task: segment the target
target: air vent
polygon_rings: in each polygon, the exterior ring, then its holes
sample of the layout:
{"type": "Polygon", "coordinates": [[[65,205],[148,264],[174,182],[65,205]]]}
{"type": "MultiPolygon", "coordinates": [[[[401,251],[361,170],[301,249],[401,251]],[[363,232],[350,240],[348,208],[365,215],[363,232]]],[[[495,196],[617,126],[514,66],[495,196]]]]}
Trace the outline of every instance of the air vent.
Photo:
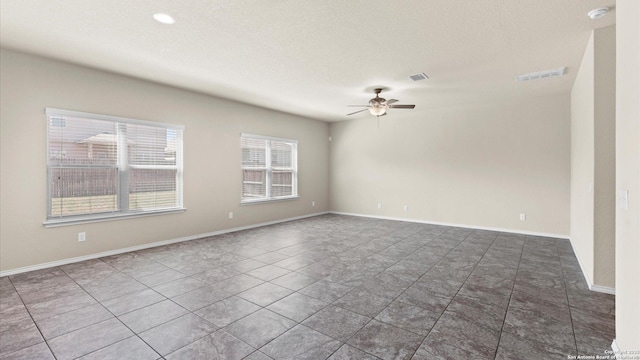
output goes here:
{"type": "Polygon", "coordinates": [[[554,77],[559,76],[563,76],[565,72],[566,67],[556,68],[558,69],[547,70],[518,75],[516,77],[517,82],[521,82],[540,79],[554,77]]]}
{"type": "Polygon", "coordinates": [[[420,73],[418,74],[417,74],[409,76],[409,78],[413,81],[417,81],[424,80],[430,78],[424,73],[420,73]]]}

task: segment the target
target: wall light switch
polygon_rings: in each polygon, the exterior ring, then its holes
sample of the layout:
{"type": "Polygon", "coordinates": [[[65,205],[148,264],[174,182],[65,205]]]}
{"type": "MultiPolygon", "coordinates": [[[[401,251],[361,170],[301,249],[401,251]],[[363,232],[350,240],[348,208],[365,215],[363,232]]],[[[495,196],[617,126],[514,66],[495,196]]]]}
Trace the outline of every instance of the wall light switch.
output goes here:
{"type": "Polygon", "coordinates": [[[377,206],[378,209],[381,209],[382,205],[382,203],[378,203],[377,206]]]}
{"type": "Polygon", "coordinates": [[[526,215],[525,213],[521,213],[519,217],[519,218],[521,221],[525,221],[526,219],[526,215]]]}
{"type": "Polygon", "coordinates": [[[404,212],[408,211],[408,205],[404,205],[403,207],[403,211],[406,211],[404,212]]]}
{"type": "Polygon", "coordinates": [[[315,201],[312,201],[312,207],[315,207],[315,201]]]}
{"type": "Polygon", "coordinates": [[[229,215],[229,219],[233,219],[233,212],[229,212],[228,217],[229,215]]]}
{"type": "Polygon", "coordinates": [[[83,242],[86,241],[86,233],[84,232],[79,232],[78,235],[78,240],[79,242],[83,242]]]}
{"type": "Polygon", "coordinates": [[[619,200],[620,208],[624,210],[628,210],[629,208],[629,191],[627,190],[622,190],[620,191],[619,192],[619,197],[618,195],[619,200]]]}

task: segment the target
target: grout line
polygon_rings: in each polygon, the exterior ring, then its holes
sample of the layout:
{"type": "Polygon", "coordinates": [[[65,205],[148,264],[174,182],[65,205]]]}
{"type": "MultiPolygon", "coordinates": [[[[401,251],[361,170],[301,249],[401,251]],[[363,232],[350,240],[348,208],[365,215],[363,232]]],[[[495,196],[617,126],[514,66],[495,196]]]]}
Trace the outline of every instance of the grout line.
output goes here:
{"type": "MultiPolygon", "coordinates": [[[[158,351],[140,337],[138,333],[132,329],[126,324],[117,316],[113,313],[90,293],[85,289],[73,278],[63,269],[60,266],[60,270],[62,271],[73,281],[86,293],[91,297],[99,304],[108,312],[112,314],[120,323],[130,331],[131,331],[133,335],[124,339],[118,341],[114,343],[109,344],[103,347],[82,355],[80,356],[84,356],[88,354],[96,352],[119,342],[130,338],[134,336],[138,337],[138,338],[157,354],[161,357],[164,358],[158,351]]],[[[112,267],[118,271],[124,274],[121,270],[110,264],[102,260],[99,260],[112,267]]],[[[129,293],[121,296],[120,297],[125,296],[132,294],[133,293],[129,293]]],[[[141,283],[145,287],[149,288],[149,287],[141,283]]],[[[158,293],[159,295],[164,296],[164,295],[158,293]]],[[[115,297],[114,299],[119,298],[119,297],[115,297]]],[[[130,277],[127,273],[126,275],[130,277]]],[[[154,305],[152,304],[147,306],[154,305]]],[[[111,320],[109,319],[104,321],[111,320]]],[[[80,330],[78,329],[73,331],[80,330]]],[[[154,289],[150,289],[154,291],[154,289]]]]}
{"type": "MultiPolygon", "coordinates": [[[[339,340],[341,339],[336,339],[333,337],[327,334],[325,334],[317,330],[310,328],[309,327],[302,324],[303,321],[316,314],[315,313],[309,316],[299,323],[296,321],[297,324],[308,328],[331,338],[337,341],[341,342],[341,346],[339,347],[333,352],[329,355],[329,357],[339,350],[342,346],[347,345],[348,341],[356,334],[374,320],[375,316],[371,318],[368,316],[351,311],[352,310],[341,308],[347,311],[349,311],[364,317],[369,318],[369,321],[365,324],[353,334],[345,341],[339,340]]],[[[334,306],[339,307],[339,306],[332,304],[336,301],[342,298],[358,288],[360,286],[356,286],[351,288],[354,288],[346,294],[336,299],[332,302],[328,303],[327,304],[323,309],[333,305],[334,306]]],[[[263,345],[263,347],[274,341],[278,338],[282,336],[292,329],[297,326],[297,325],[289,329],[284,332],[268,342],[267,344],[263,345]]],[[[401,239],[397,241],[381,250],[379,251],[382,251],[395,244],[403,240],[401,239]]],[[[357,349],[376,358],[378,358],[378,357],[365,351],[361,349],[355,348],[357,349]]],[[[360,245],[355,245],[344,251],[348,251],[355,248],[359,246],[360,245]]],[[[385,234],[385,235],[390,234],[400,229],[401,228],[398,228],[393,231],[389,231],[391,232],[385,234]]],[[[382,235],[372,238],[374,239],[382,237],[384,235],[382,235]]],[[[327,276],[317,281],[325,280],[328,276],[327,276]]],[[[396,327],[394,326],[389,324],[384,323],[389,326],[396,327]]],[[[360,261],[366,259],[368,256],[363,259],[357,260],[360,261]]],[[[383,271],[379,272],[375,275],[376,276],[382,272],[383,271]]],[[[264,309],[271,311],[270,309],[266,309],[266,306],[264,309]]],[[[393,264],[395,264],[402,260],[400,260],[393,264]]],[[[293,292],[298,294],[298,291],[293,292]]],[[[307,286],[310,286],[314,284],[311,284],[307,286]]],[[[402,330],[406,331],[407,330],[401,329],[402,330]]],[[[322,310],[322,309],[318,311],[318,312],[322,310]]],[[[294,321],[296,320],[290,319],[294,321]]],[[[329,257],[324,257],[327,258],[329,257]]],[[[303,295],[305,294],[300,294],[303,295]]],[[[316,299],[319,300],[321,299],[316,299]]]]}
{"type": "MultiPolygon", "coordinates": [[[[113,315],[120,323],[134,334],[131,336],[91,352],[90,353],[96,352],[121,341],[125,340],[134,336],[138,337],[139,339],[155,352],[162,358],[164,358],[164,355],[162,355],[152,346],[141,337],[140,334],[132,329],[119,318],[119,316],[152,306],[160,302],[165,301],[169,301],[178,306],[184,309],[187,313],[181,315],[163,322],[141,332],[142,333],[158,327],[160,326],[187,315],[188,314],[192,314],[203,320],[209,322],[205,319],[194,313],[201,308],[192,311],[185,308],[181,305],[177,303],[170,297],[164,295],[155,290],[154,288],[140,282],[132,276],[108,262],[99,259],[104,263],[112,267],[117,271],[123,274],[136,281],[144,286],[148,289],[153,291],[158,294],[164,298],[164,300],[135,309],[117,316],[104,306],[101,301],[98,300],[78,283],[77,281],[67,274],[65,270],[61,268],[59,269],[62,271],[73,281],[86,293],[91,297],[107,311],[113,315]]],[[[103,301],[108,301],[131,295],[137,292],[132,292],[110,299],[103,301]]],[[[153,259],[149,259],[149,260],[167,267],[175,271],[181,272],[153,259]]],[[[208,333],[210,334],[205,335],[190,343],[185,345],[186,346],[196,341],[198,341],[213,333],[208,333]]],[[[185,278],[175,279],[178,280],[186,278],[190,278],[193,276],[185,274],[185,278]]],[[[175,296],[182,295],[192,291],[198,290],[199,288],[192,290],[175,296]]],[[[95,324],[92,324],[82,328],[85,328],[95,324]]],[[[205,282],[207,286],[211,284],[205,282]]],[[[81,355],[83,356],[89,354],[89,353],[81,355]]],[[[174,350],[174,352],[182,348],[174,350]]],[[[77,329],[73,331],[80,330],[81,329],[77,329]]],[[[217,331],[223,328],[221,328],[216,330],[217,331]]],[[[209,305],[205,305],[205,307],[209,305]]]]}
{"type": "MultiPolygon", "coordinates": [[[[32,322],[36,328],[36,329],[39,333],[43,341],[46,345],[54,358],[54,359],[58,359],[57,358],[55,354],[49,345],[48,341],[45,338],[41,331],[39,326],[33,317],[33,316],[24,301],[21,294],[18,291],[14,284],[12,279],[8,276],[7,277],[7,278],[11,284],[15,292],[18,296],[24,308],[31,319],[32,322]]],[[[23,348],[10,353],[5,355],[9,355],[16,352],[25,349],[23,348]]],[[[30,345],[33,346],[38,344],[33,344],[35,345],[30,345]]]]}
{"type": "Polygon", "coordinates": [[[504,325],[506,321],[506,318],[509,312],[510,305],[514,290],[523,255],[526,243],[526,237],[524,238],[522,248],[520,252],[520,257],[518,262],[518,266],[516,270],[516,274],[515,274],[511,292],[510,291],[509,300],[507,303],[507,307],[505,310],[505,314],[503,319],[501,328],[499,332],[499,336],[498,341],[494,355],[494,360],[497,356],[498,352],[502,338],[502,334],[504,329],[504,325]]]}
{"type": "MultiPolygon", "coordinates": [[[[425,275],[443,261],[446,256],[463,243],[466,239],[472,232],[470,232],[456,246],[452,248],[445,254],[441,257],[439,261],[432,266],[424,273],[419,277],[408,287],[397,296],[393,301],[395,301],[406,292],[406,290],[415,284],[425,275]]],[[[454,295],[449,302],[445,307],[442,312],[437,318],[433,325],[429,330],[426,335],[418,334],[417,335],[422,337],[420,344],[412,353],[411,356],[412,356],[417,352],[433,329],[439,320],[442,315],[446,310],[451,302],[453,301],[454,295]]],[[[426,246],[430,242],[438,239],[447,231],[445,230],[433,239],[426,243],[421,247],[419,249],[426,246]]],[[[437,296],[442,294],[436,294],[436,296],[443,298],[443,296],[437,296]]],[[[380,312],[385,311],[388,306],[380,312]]],[[[416,306],[420,308],[422,307],[416,306]]]]}
{"type": "MultiPolygon", "coordinates": [[[[128,329],[134,334],[137,336],[144,342],[139,336],[139,334],[131,329],[125,324],[116,316],[110,310],[105,307],[101,301],[99,301],[80,284],[63,269],[62,268],[58,266],[57,268],[59,268],[65,275],[67,277],[77,285],[82,291],[93,299],[98,304],[108,312],[110,313],[116,318],[128,329]]],[[[106,265],[112,268],[117,272],[120,273],[137,282],[140,283],[139,281],[130,274],[125,272],[125,271],[102,259],[97,259],[97,260],[106,265]]],[[[143,286],[157,293],[164,298],[172,302],[178,306],[183,307],[175,302],[172,298],[167,297],[162,294],[158,293],[155,289],[151,287],[141,283],[143,286]]],[[[13,286],[21,300],[25,308],[29,313],[34,324],[40,333],[40,334],[45,342],[47,342],[46,341],[42,335],[42,333],[37,326],[37,324],[31,315],[20,295],[15,288],[15,286],[13,286]]],[[[161,262],[151,258],[149,260],[167,267],[172,270],[177,271],[171,267],[166,265],[161,262]]],[[[126,293],[112,299],[108,299],[103,301],[107,301],[111,300],[130,295],[135,293],[137,292],[133,292],[129,293],[126,293]]],[[[161,325],[176,319],[185,315],[182,315],[178,317],[167,321],[161,324],[159,324],[153,327],[154,328],[161,325]]],[[[79,309],[75,309],[60,314],[52,315],[55,316],[65,314],[74,311],[78,310],[79,309]]],[[[74,330],[72,331],[76,331],[98,323],[101,323],[99,322],[92,324],[86,326],[79,329],[74,330]]],[[[223,300],[236,295],[234,294],[230,294],[230,295],[220,300],[223,300]]],[[[187,311],[197,316],[199,316],[193,312],[187,309],[184,309],[187,311]]],[[[191,278],[196,274],[189,275],[185,274],[187,278],[188,277],[191,278]]],[[[141,308],[144,308],[153,305],[158,303],[156,303],[145,306],[141,308]]],[[[358,246],[360,245],[355,245],[351,247],[350,248],[350,249],[358,246]]],[[[220,267],[215,267],[211,269],[223,267],[225,266],[218,266],[220,267]]],[[[132,312],[140,309],[136,309],[131,311],[129,312],[132,312]]],[[[246,272],[241,272],[241,274],[246,274],[246,272]]],[[[92,352],[100,350],[101,349],[99,349],[92,351],[92,352]]],[[[90,304],[92,305],[86,305],[88,306],[92,306],[95,304],[90,304]]],[[[198,289],[194,289],[193,288],[192,292],[198,289]]],[[[260,308],[266,309],[266,307],[262,307],[260,308]]],[[[64,333],[66,334],[72,332],[71,330],[70,332],[64,333]]],[[[211,284],[205,282],[206,284],[211,285],[211,284]]],[[[203,270],[206,271],[211,270],[209,269],[207,270],[203,270]]],[[[244,290],[245,291],[250,289],[251,288],[244,290]]],[[[195,311],[199,310],[200,309],[196,309],[195,311]]],[[[108,320],[103,320],[106,321],[111,319],[106,319],[108,320]]],[[[151,330],[149,329],[148,329],[144,331],[151,330]]],[[[64,335],[63,333],[59,336],[64,335]]],[[[154,348],[149,345],[152,349],[154,348]]],[[[110,345],[106,345],[108,346],[112,345],[111,343],[110,345]]],[[[189,291],[185,293],[191,292],[189,291]]],[[[205,307],[207,306],[209,305],[205,305],[205,307]]],[[[327,258],[328,256],[324,257],[327,258]]],[[[265,282],[261,283],[264,284],[265,282]]],[[[206,322],[206,319],[202,319],[205,320],[206,322]]],[[[276,226],[278,225],[273,225],[276,226]]]]}
{"type": "MultiPolygon", "coordinates": [[[[295,319],[290,319],[295,322],[296,322],[297,325],[295,325],[276,337],[259,348],[261,348],[268,345],[269,344],[282,336],[298,325],[304,326],[305,327],[329,337],[337,341],[341,342],[341,346],[333,352],[330,356],[337,351],[344,345],[348,343],[347,342],[355,333],[346,341],[343,342],[342,340],[336,339],[329,335],[308,327],[308,326],[303,325],[302,322],[304,321],[315,314],[310,315],[302,321],[298,323],[295,319]]],[[[334,305],[332,306],[336,306],[332,303],[347,295],[351,292],[350,290],[348,293],[337,299],[332,302],[328,303],[327,304],[323,309],[324,309],[329,306],[334,305]]],[[[344,251],[348,251],[355,248],[359,246],[360,245],[355,245],[344,251]]],[[[275,313],[281,316],[287,317],[286,316],[282,315],[281,315],[269,309],[266,308],[268,307],[263,307],[263,309],[274,312],[275,313]]],[[[373,320],[371,317],[370,321],[361,328],[357,331],[359,331],[371,322],[373,320]]],[[[325,276],[325,277],[315,282],[317,282],[323,280],[324,280],[329,276],[325,276]]],[[[328,255],[321,260],[317,261],[318,262],[323,260],[329,257],[328,255]]],[[[268,306],[276,302],[282,300],[280,299],[268,305],[266,306],[268,306]]],[[[353,288],[352,292],[354,290],[358,287],[353,287],[353,288]]],[[[378,238],[382,236],[376,236],[378,237],[373,237],[375,238],[373,239],[378,238]]],[[[294,291],[294,293],[298,293],[299,289],[298,291],[294,291]]],[[[352,310],[345,309],[344,310],[350,311],[352,310]]],[[[303,294],[299,293],[302,295],[306,296],[308,296],[303,294]]],[[[394,231],[392,231],[388,233],[392,233],[394,231]]],[[[311,284],[307,286],[310,286],[314,284],[311,284]]],[[[290,296],[292,294],[290,294],[286,296],[290,296]]],[[[359,314],[357,314],[363,316],[365,315],[359,314]]],[[[317,299],[318,300],[322,301],[323,300],[317,299]]],[[[364,316],[368,318],[370,317],[366,316],[364,316]]],[[[322,310],[322,309],[318,311],[318,312],[322,310]]],[[[368,354],[370,353],[364,352],[368,354]]],[[[305,288],[300,289],[301,290],[305,288]]],[[[307,274],[302,274],[305,275],[307,274]]]]}
{"type": "MultiPolygon", "coordinates": [[[[576,353],[577,356],[578,354],[577,340],[575,332],[575,327],[573,321],[573,316],[571,303],[570,303],[568,295],[568,287],[565,280],[565,268],[563,265],[561,257],[558,255],[561,267],[564,289],[565,294],[567,301],[567,307],[569,311],[569,317],[571,322],[571,326],[573,335],[574,342],[576,353]]],[[[556,249],[558,246],[556,241],[556,243],[556,249]]],[[[560,251],[558,251],[559,255],[560,251]]],[[[573,252],[573,247],[572,250],[573,252]]]]}
{"type": "MultiPolygon", "coordinates": [[[[384,311],[403,294],[409,288],[415,284],[421,278],[432,269],[443,261],[446,256],[463,243],[473,232],[472,231],[463,238],[456,246],[452,248],[440,258],[440,260],[432,266],[428,270],[415,280],[405,289],[401,292],[388,304],[379,312],[371,318],[371,320],[355,333],[346,341],[348,341],[354,336],[363,328],[370,324],[378,315],[384,311]]],[[[434,324],[427,334],[428,335],[416,334],[415,332],[400,328],[392,324],[390,324],[377,320],[375,320],[389,326],[418,335],[422,338],[420,345],[415,349],[411,355],[413,356],[420,347],[435,325],[439,320],[441,316],[446,310],[453,299],[453,297],[447,305],[443,311],[438,317],[434,323],[434,324]]],[[[435,237],[413,251],[416,251],[424,247],[429,243],[440,238],[444,234],[446,233],[446,229],[435,237]]],[[[391,267],[403,260],[407,257],[412,255],[410,254],[399,260],[392,265],[386,268],[391,267]]],[[[385,248],[386,249],[403,240],[401,239],[392,244],[385,248]]],[[[417,234],[420,231],[408,236],[407,237],[417,234]]],[[[378,276],[381,272],[380,272],[374,276],[378,276]]],[[[420,308],[422,308],[418,306],[412,305],[420,308]]],[[[443,296],[437,296],[443,298],[443,296]]],[[[378,251],[379,252],[385,249],[378,251]]],[[[358,350],[365,351],[360,349],[358,350]]]]}
{"type": "MultiPolygon", "coordinates": [[[[335,256],[358,248],[364,245],[369,241],[376,239],[382,239],[391,242],[387,245],[383,242],[386,246],[381,249],[366,251],[367,255],[357,260],[345,260],[341,263],[357,263],[361,261],[365,261],[370,257],[380,253],[412,237],[419,235],[421,231],[416,225],[417,230],[413,230],[405,232],[404,230],[410,228],[416,224],[403,224],[398,226],[388,227],[386,223],[380,224],[379,220],[371,219],[370,221],[358,222],[354,225],[350,226],[348,230],[353,229],[360,229],[355,232],[345,231],[340,232],[339,228],[344,227],[344,221],[335,226],[338,230],[331,228],[331,230],[325,231],[322,236],[307,237],[303,237],[300,242],[292,245],[291,244],[275,250],[269,250],[266,254],[277,252],[288,247],[301,245],[308,246],[314,245],[309,251],[313,254],[318,254],[321,256],[311,264],[308,264],[299,269],[295,270],[285,269],[289,272],[283,276],[293,273],[308,275],[297,271],[314,264],[320,263],[335,256]],[[348,242],[349,246],[345,249],[338,251],[325,251],[321,245],[329,244],[331,236],[339,234],[347,234],[349,235],[339,237],[338,240],[345,242],[350,238],[358,238],[362,235],[367,241],[348,242]],[[376,225],[372,227],[366,225],[372,225],[376,225]],[[375,234],[374,236],[365,234],[375,234]]],[[[413,355],[420,348],[433,329],[448,310],[453,301],[458,295],[473,273],[477,268],[488,252],[496,242],[502,232],[497,232],[480,257],[475,263],[466,277],[460,286],[439,315],[433,325],[429,330],[425,336],[416,333],[382,321],[376,320],[376,317],[387,309],[405,293],[409,288],[415,284],[427,274],[439,265],[444,263],[447,257],[455,250],[466,244],[471,244],[467,242],[469,238],[476,231],[472,230],[461,239],[454,247],[449,249],[446,253],[440,256],[437,262],[431,266],[400,292],[373,317],[365,316],[369,319],[367,323],[361,327],[348,338],[344,341],[331,337],[330,335],[324,334],[331,338],[340,342],[341,344],[332,354],[337,351],[349,341],[359,332],[374,321],[379,322],[393,328],[412,333],[422,337],[422,341],[413,352],[413,355]]],[[[380,268],[384,267],[384,270],[378,271],[372,276],[366,276],[364,281],[350,290],[344,295],[328,303],[321,309],[308,316],[299,322],[292,319],[296,324],[262,346],[264,346],[268,344],[282,336],[298,325],[306,326],[302,323],[308,319],[329,306],[338,306],[332,304],[346,296],[359,288],[362,289],[363,283],[375,278],[390,268],[396,265],[420,249],[427,248],[431,242],[442,239],[445,233],[456,226],[442,226],[438,225],[437,228],[442,228],[442,232],[436,235],[430,234],[423,234],[422,237],[435,236],[416,248],[411,250],[412,251],[408,254],[389,265],[382,264],[380,268]]],[[[191,310],[185,308],[178,304],[171,298],[165,296],[157,292],[155,288],[142,283],[133,275],[118,267],[123,264],[113,264],[102,259],[96,259],[112,268],[116,271],[141,284],[147,289],[151,290],[164,298],[160,301],[168,300],[180,307],[185,309],[186,313],[157,325],[144,331],[147,331],[187,315],[192,314],[205,321],[209,321],[194,313],[203,308],[238,295],[241,292],[235,293],[230,293],[225,297],[210,304],[205,305],[197,309],[191,310]]],[[[246,235],[257,234],[255,238],[240,239],[235,237],[231,237],[227,239],[221,238],[226,241],[220,244],[224,245],[221,249],[223,254],[234,254],[243,259],[238,261],[244,261],[251,258],[247,258],[243,255],[236,254],[233,250],[230,250],[231,245],[235,244],[241,247],[248,246],[256,247],[253,244],[263,236],[260,236],[265,233],[255,229],[251,230],[246,230],[246,235]]],[[[131,331],[133,335],[125,338],[101,348],[93,351],[91,353],[98,351],[114,344],[136,336],[143,342],[155,351],[155,349],[141,338],[138,333],[134,331],[125,324],[103,304],[103,302],[99,301],[64,270],[60,267],[57,267],[81,289],[85,293],[93,299],[98,304],[113,316],[124,326],[131,331]]],[[[517,277],[526,247],[526,236],[520,249],[520,256],[507,305],[499,334],[498,343],[494,356],[495,357],[499,348],[506,317],[508,313],[517,277]]],[[[309,276],[317,280],[316,281],[298,290],[287,289],[294,292],[282,298],[277,300],[266,306],[262,306],[258,305],[259,309],[255,311],[266,310],[271,311],[268,306],[296,293],[308,296],[298,292],[321,281],[327,281],[328,276],[321,278],[317,278],[314,276],[309,276]]],[[[230,323],[223,327],[216,327],[216,330],[201,337],[173,351],[177,351],[218,331],[222,330],[226,332],[225,328],[255,313],[256,312],[252,312],[230,323]]],[[[44,337],[33,317],[16,288],[14,283],[9,279],[10,282],[20,299],[45,343],[49,346],[48,342],[44,337]]],[[[210,269],[205,269],[194,274],[188,275],[181,279],[191,278],[195,279],[195,276],[204,272],[233,265],[233,263],[221,266],[216,266],[210,269]]],[[[205,281],[203,286],[175,296],[181,296],[197,290],[207,286],[211,286],[218,283],[230,279],[228,278],[217,282],[211,283],[205,281]]],[[[287,224],[277,224],[275,225],[265,226],[265,228],[272,230],[287,229],[287,224]]],[[[197,251],[197,245],[208,243],[217,240],[215,237],[211,239],[202,239],[189,245],[195,246],[197,251]]],[[[167,265],[153,257],[149,257],[149,261],[162,265],[172,270],[178,271],[172,267],[167,265]]],[[[105,300],[105,302],[138,293],[140,291],[134,291],[116,297],[112,299],[105,300]]],[[[324,222],[312,228],[313,231],[326,230],[324,222]]],[[[135,311],[157,304],[157,302],[130,311],[126,313],[120,314],[120,316],[135,311]]],[[[270,283],[276,278],[268,281],[264,281],[259,284],[243,290],[246,291],[266,283],[270,283]]],[[[294,223],[303,224],[314,220],[304,219],[291,222],[294,223]]],[[[329,214],[327,218],[319,217],[319,219],[340,219],[340,216],[336,216],[329,214]]],[[[570,316],[572,323],[572,329],[574,332],[574,340],[577,349],[577,343],[575,333],[575,329],[573,326],[573,316],[570,316]]],[[[111,319],[107,319],[86,326],[72,331],[76,331],[111,319]]],[[[304,254],[307,251],[294,255],[286,255],[288,259],[304,254]]],[[[246,271],[237,271],[241,274],[245,275],[252,270],[246,271]]],[[[65,314],[79,309],[75,309],[60,314],[52,315],[55,316],[65,314]]],[[[565,294],[568,304],[568,295],[565,283],[565,294]]],[[[434,293],[434,296],[446,298],[446,296],[434,293]]],[[[562,267],[563,281],[566,270],[562,267]]],[[[245,342],[229,333],[229,334],[243,343],[245,342]]],[[[250,353],[252,354],[259,351],[261,347],[250,353]]],[[[357,348],[356,349],[368,354],[368,352],[357,348]]],[[[560,246],[556,240],[556,247],[560,246]]],[[[561,259],[558,254],[559,260],[562,266],[561,259]]],[[[266,265],[278,266],[279,265],[265,264],[266,265]]],[[[205,259],[214,261],[217,259],[205,259]]],[[[388,300],[391,298],[383,297],[388,300]]],[[[474,229],[478,231],[483,229],[474,229]]],[[[261,256],[262,255],[258,255],[253,258],[261,256]]],[[[83,305],[80,309],[85,308],[83,305]]],[[[286,316],[278,314],[278,315],[286,317],[286,316]]],[[[53,355],[51,348],[49,349],[53,355]]],[[[155,287],[162,285],[158,284],[155,287]]],[[[95,304],[90,304],[89,307],[95,304]]],[[[252,348],[255,347],[248,345],[252,348]]],[[[344,310],[351,311],[349,309],[344,310]]],[[[314,329],[312,331],[318,331],[314,329]]],[[[72,332],[70,331],[64,334],[72,332]]],[[[248,300],[241,298],[246,301],[248,300]]],[[[371,355],[375,357],[372,353],[371,355]]]]}
{"type": "MultiPolygon", "coordinates": [[[[493,240],[489,246],[485,251],[480,259],[476,263],[471,271],[460,287],[453,296],[442,312],[438,317],[436,321],[427,334],[424,338],[420,346],[416,349],[412,355],[420,348],[433,329],[437,324],[441,318],[445,313],[453,301],[478,265],[482,260],[497,238],[500,233],[501,232],[497,232],[493,240]]],[[[448,254],[467,240],[467,238],[474,232],[471,232],[454,248],[449,251],[443,258],[447,256],[448,254]]],[[[438,265],[441,262],[439,261],[434,267],[438,265]]]]}
{"type": "Polygon", "coordinates": [[[203,240],[222,235],[234,234],[245,231],[258,230],[265,228],[281,226],[289,223],[293,223],[327,215],[328,211],[303,215],[295,217],[282,219],[261,223],[220,230],[212,232],[193,235],[183,237],[144,244],[130,247],[117,249],[70,258],[64,259],[12,269],[0,271],[0,277],[15,275],[22,273],[44,269],[57,267],[85,261],[99,259],[111,256],[151,249],[174,244],[182,244],[190,242],[203,240]]]}

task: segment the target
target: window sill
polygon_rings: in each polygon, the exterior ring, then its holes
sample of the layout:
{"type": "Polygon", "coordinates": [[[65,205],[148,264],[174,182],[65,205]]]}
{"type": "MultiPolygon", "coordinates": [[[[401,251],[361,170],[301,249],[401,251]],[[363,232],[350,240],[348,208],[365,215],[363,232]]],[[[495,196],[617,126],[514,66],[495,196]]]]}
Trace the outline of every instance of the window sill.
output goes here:
{"type": "Polygon", "coordinates": [[[299,196],[287,196],[289,197],[272,198],[268,199],[264,199],[246,200],[241,201],[241,205],[251,205],[267,203],[286,201],[299,199],[299,196]]]}
{"type": "Polygon", "coordinates": [[[93,216],[84,216],[54,219],[50,219],[43,222],[44,228],[49,228],[74,225],[89,223],[110,221],[152,216],[179,213],[183,213],[186,209],[184,208],[177,208],[179,209],[174,209],[151,211],[136,213],[124,213],[93,216]]]}

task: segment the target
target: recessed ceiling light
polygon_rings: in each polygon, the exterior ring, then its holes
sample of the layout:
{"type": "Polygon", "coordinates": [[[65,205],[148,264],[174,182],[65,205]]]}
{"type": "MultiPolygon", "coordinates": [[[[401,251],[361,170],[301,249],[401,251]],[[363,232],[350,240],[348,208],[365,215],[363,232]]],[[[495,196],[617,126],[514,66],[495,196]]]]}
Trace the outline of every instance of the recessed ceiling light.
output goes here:
{"type": "Polygon", "coordinates": [[[161,13],[157,13],[153,15],[153,18],[157,21],[164,24],[173,24],[175,23],[175,19],[171,16],[167,14],[161,13]]]}
{"type": "Polygon", "coordinates": [[[590,11],[589,11],[587,15],[593,20],[601,18],[605,16],[609,10],[609,8],[607,7],[603,7],[601,8],[594,9],[590,11]]]}
{"type": "Polygon", "coordinates": [[[562,67],[560,68],[554,69],[522,74],[516,76],[516,80],[519,82],[529,81],[534,80],[559,76],[563,76],[567,67],[562,67]]]}

